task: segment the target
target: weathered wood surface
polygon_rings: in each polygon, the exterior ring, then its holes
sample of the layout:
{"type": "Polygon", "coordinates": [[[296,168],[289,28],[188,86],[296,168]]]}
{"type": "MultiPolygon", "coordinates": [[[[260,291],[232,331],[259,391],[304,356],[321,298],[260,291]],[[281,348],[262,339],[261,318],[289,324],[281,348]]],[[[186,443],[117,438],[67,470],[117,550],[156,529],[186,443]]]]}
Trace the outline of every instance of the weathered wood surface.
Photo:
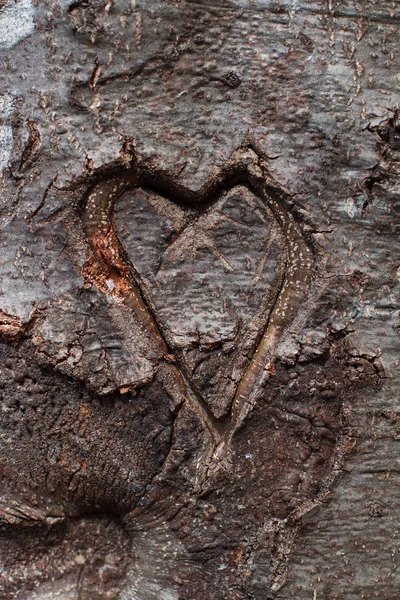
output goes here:
{"type": "Polygon", "coordinates": [[[0,4],[0,144],[1,194],[0,320],[1,476],[0,503],[1,598],[163,600],[327,599],[397,598],[400,583],[398,571],[399,307],[400,252],[399,247],[400,104],[399,1],[304,0],[128,1],[9,0],[0,4]]]}

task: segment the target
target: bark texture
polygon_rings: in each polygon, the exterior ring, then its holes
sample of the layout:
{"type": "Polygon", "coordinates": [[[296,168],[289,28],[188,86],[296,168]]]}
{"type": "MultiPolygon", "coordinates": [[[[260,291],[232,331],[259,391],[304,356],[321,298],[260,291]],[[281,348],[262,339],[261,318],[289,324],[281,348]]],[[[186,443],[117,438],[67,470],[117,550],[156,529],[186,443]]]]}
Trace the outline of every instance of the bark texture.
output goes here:
{"type": "Polygon", "coordinates": [[[400,151],[399,1],[387,0],[220,0],[216,1],[170,0],[3,0],[0,4],[0,222],[1,228],[0,287],[0,505],[1,599],[240,600],[321,600],[398,597],[398,552],[399,329],[400,251],[398,247],[400,151]]]}

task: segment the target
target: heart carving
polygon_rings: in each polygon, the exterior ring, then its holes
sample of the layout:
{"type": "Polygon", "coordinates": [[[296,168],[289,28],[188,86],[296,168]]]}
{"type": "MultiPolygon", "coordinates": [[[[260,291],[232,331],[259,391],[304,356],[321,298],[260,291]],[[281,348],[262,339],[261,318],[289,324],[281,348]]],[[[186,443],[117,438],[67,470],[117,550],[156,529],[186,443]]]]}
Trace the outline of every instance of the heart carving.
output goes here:
{"type": "MultiPolygon", "coordinates": [[[[313,260],[312,252],[305,240],[301,228],[288,207],[287,194],[280,190],[267,171],[262,157],[251,147],[241,147],[210,181],[196,193],[185,188],[151,165],[136,161],[130,168],[111,174],[93,186],[85,200],[83,223],[94,254],[109,278],[113,279],[113,293],[135,312],[157,348],[160,364],[165,370],[165,384],[172,393],[188,400],[199,414],[218,445],[228,445],[234,433],[257,401],[263,385],[273,372],[274,352],[284,329],[292,322],[309,289],[313,260]]],[[[97,278],[98,287],[104,286],[104,280],[97,278]]]]}
{"type": "Polygon", "coordinates": [[[170,348],[180,355],[193,384],[218,418],[226,415],[247,359],[248,350],[256,345],[260,327],[270,306],[273,285],[277,280],[279,268],[279,257],[284,251],[284,239],[271,210],[243,184],[221,194],[220,198],[203,213],[185,209],[149,190],[138,188],[127,190],[115,205],[113,221],[114,230],[136,274],[136,279],[153,312],[161,324],[170,348]]]}

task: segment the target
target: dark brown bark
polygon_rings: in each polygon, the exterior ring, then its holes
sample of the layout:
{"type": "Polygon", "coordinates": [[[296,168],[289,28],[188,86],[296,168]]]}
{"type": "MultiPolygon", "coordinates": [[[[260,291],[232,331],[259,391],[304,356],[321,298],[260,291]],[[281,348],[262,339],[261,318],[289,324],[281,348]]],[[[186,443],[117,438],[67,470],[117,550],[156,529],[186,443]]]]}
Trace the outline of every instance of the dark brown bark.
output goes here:
{"type": "Polygon", "coordinates": [[[10,0],[0,4],[0,105],[1,231],[0,360],[1,436],[0,545],[3,565],[0,598],[44,599],[197,600],[396,598],[399,582],[396,565],[397,548],[398,334],[400,253],[398,249],[400,136],[398,54],[399,2],[226,0],[217,2],[10,0]]]}

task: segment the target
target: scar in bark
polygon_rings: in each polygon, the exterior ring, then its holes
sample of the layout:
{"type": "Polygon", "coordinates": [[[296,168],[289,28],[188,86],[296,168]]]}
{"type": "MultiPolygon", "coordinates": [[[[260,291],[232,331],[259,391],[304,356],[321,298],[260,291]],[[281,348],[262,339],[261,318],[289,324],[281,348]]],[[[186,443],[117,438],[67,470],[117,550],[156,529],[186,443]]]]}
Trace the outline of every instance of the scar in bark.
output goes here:
{"type": "MultiPolygon", "coordinates": [[[[222,168],[197,193],[185,188],[154,167],[136,157],[131,166],[123,167],[93,184],[84,200],[82,220],[90,248],[91,261],[97,262],[98,276],[92,278],[92,283],[110,295],[110,285],[106,286],[106,279],[113,282],[111,294],[135,313],[141,325],[157,346],[165,384],[180,402],[185,399],[200,417],[211,435],[215,446],[215,457],[219,460],[228,453],[233,436],[255,405],[266,380],[274,373],[275,350],[283,333],[293,321],[301,305],[305,301],[310,284],[314,260],[312,251],[305,239],[302,229],[289,208],[287,194],[274,182],[266,169],[263,157],[251,145],[239,148],[222,168]],[[173,243],[184,234],[186,228],[197,222],[221,201],[222,195],[237,185],[246,186],[272,214],[285,244],[278,261],[276,278],[259,311],[237,343],[239,350],[246,359],[239,378],[232,372],[232,378],[237,384],[227,415],[217,418],[193,382],[182,351],[174,342],[168,327],[159,317],[147,289],[124,249],[113,222],[114,206],[126,191],[141,188],[163,196],[170,202],[190,212],[190,219],[173,243]]],[[[211,240],[210,250],[229,272],[233,271],[233,266],[211,240]]],[[[261,223],[265,220],[260,208],[251,200],[245,199],[261,223]]],[[[266,259],[264,255],[257,271],[266,259]]]]}

